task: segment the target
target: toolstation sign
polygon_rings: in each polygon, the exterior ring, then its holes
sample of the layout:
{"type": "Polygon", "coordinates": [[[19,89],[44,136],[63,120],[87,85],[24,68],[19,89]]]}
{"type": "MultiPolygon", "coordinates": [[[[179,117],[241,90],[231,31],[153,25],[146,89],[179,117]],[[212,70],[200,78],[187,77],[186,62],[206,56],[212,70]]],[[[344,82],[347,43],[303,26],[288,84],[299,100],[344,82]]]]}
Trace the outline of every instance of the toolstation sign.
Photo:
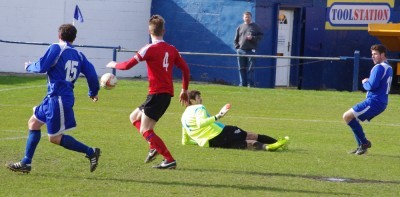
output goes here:
{"type": "Polygon", "coordinates": [[[330,7],[327,7],[327,14],[326,29],[355,29],[353,30],[366,29],[369,23],[389,23],[391,15],[392,9],[388,3],[360,3],[338,2],[333,2],[330,7]]]}

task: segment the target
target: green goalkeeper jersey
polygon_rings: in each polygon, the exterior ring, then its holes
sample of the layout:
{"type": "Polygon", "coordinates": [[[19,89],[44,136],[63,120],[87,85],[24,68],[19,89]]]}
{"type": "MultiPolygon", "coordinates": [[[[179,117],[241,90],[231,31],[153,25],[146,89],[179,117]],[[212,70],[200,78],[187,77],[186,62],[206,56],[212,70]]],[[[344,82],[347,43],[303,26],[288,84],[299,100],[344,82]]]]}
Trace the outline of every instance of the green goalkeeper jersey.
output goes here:
{"type": "Polygon", "coordinates": [[[204,105],[199,104],[195,105],[188,106],[183,114],[181,119],[182,125],[182,145],[193,144],[197,144],[202,147],[209,147],[209,140],[219,135],[222,131],[225,125],[221,123],[216,121],[214,116],[210,116],[204,105]]]}

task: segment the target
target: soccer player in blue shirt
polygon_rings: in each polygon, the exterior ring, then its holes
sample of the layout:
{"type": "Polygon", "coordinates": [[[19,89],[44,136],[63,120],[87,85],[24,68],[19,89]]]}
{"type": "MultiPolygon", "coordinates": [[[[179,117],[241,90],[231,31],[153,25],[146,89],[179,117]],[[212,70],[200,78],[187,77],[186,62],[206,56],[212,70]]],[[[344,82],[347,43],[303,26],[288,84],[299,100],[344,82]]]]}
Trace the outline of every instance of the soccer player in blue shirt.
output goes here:
{"type": "Polygon", "coordinates": [[[371,70],[369,78],[362,79],[362,83],[363,87],[367,92],[366,99],[363,101],[357,104],[343,114],[343,120],[347,123],[354,133],[355,138],[358,144],[358,148],[356,150],[349,152],[352,154],[361,155],[367,152],[367,148],[371,148],[372,144],[366,137],[362,127],[359,121],[370,120],[381,113],[385,110],[388,104],[388,94],[389,94],[391,85],[393,72],[392,67],[388,64],[386,56],[387,50],[385,46],[380,44],[371,46],[371,52],[373,61],[375,65],[371,70]]]}
{"type": "Polygon", "coordinates": [[[93,65],[89,62],[83,54],[75,49],[72,44],[76,37],[77,30],[72,24],[64,24],[59,27],[58,36],[59,34],[59,43],[55,43],[50,45],[43,57],[34,63],[26,62],[25,67],[26,71],[34,73],[47,73],[47,94],[40,105],[33,108],[33,114],[28,122],[29,131],[24,158],[19,162],[7,164],[7,168],[13,171],[27,173],[31,172],[31,163],[37,146],[41,138],[41,127],[46,123],[49,141],[70,150],[86,154],[90,162],[90,171],[93,172],[97,167],[100,154],[100,149],[90,147],[78,141],[69,135],[65,135],[64,132],[76,128],[76,123],[73,108],[75,100],[73,89],[76,81],[81,73],[85,75],[89,88],[88,96],[94,101],[98,100],[99,83],[96,72],[93,65]]]}

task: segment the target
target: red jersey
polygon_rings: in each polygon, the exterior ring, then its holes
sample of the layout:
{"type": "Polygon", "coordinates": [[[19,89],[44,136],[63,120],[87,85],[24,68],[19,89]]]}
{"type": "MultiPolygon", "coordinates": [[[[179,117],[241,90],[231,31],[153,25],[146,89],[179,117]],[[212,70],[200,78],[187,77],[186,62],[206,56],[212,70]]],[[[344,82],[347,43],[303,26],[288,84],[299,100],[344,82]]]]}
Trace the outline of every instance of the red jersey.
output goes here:
{"type": "Polygon", "coordinates": [[[182,70],[182,88],[186,90],[188,89],[189,81],[190,74],[188,66],[175,47],[169,44],[162,40],[156,40],[151,44],[149,44],[140,49],[134,57],[127,61],[119,63],[115,66],[116,69],[123,70],[128,70],[142,61],[146,61],[148,73],[149,85],[149,94],[168,93],[172,96],[174,96],[173,80],[172,78],[174,64],[175,65],[182,70]]]}

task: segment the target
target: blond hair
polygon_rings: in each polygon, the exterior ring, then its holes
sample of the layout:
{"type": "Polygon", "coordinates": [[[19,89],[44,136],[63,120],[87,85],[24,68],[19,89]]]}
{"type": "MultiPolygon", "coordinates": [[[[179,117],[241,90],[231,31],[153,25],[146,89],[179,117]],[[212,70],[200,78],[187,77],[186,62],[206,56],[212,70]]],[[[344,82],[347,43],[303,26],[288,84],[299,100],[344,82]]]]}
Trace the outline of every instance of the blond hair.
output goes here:
{"type": "Polygon", "coordinates": [[[159,15],[154,15],[150,18],[149,23],[149,28],[150,34],[157,36],[162,36],[164,32],[164,27],[165,21],[163,17],[159,15]]]}

